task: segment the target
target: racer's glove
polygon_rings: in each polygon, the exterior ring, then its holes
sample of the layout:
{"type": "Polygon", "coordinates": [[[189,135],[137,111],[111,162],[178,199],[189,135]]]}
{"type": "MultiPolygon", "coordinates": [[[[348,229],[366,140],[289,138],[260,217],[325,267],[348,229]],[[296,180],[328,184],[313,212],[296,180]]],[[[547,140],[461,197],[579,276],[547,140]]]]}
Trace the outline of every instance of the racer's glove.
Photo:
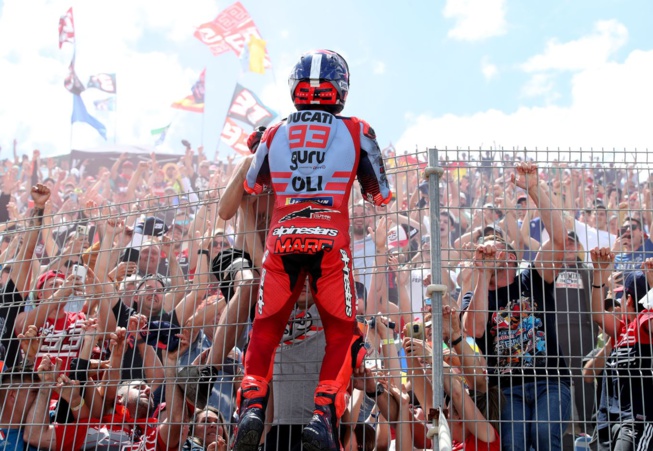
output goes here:
{"type": "Polygon", "coordinates": [[[266,129],[264,126],[260,126],[254,130],[249,136],[247,140],[247,145],[251,152],[255,153],[257,149],[261,139],[266,129]]]}

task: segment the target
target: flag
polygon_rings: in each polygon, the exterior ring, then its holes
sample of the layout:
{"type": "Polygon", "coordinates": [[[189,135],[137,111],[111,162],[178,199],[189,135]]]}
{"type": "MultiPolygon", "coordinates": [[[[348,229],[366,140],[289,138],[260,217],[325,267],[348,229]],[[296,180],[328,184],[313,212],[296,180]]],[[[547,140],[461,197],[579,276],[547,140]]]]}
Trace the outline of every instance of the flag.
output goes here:
{"type": "Polygon", "coordinates": [[[107,73],[101,73],[96,75],[91,76],[87,84],[87,88],[96,88],[108,93],[116,94],[116,75],[107,73]]]}
{"type": "MultiPolygon", "coordinates": [[[[220,12],[214,20],[201,25],[195,31],[194,36],[208,46],[214,56],[218,56],[231,50],[240,58],[243,53],[243,51],[250,37],[254,37],[260,40],[261,36],[253,20],[248,12],[240,2],[236,2],[220,12]]],[[[264,67],[269,68],[271,64],[267,50],[263,49],[265,54],[264,63],[264,67]]]]}
{"type": "Polygon", "coordinates": [[[74,95],[73,110],[71,119],[71,123],[80,122],[84,122],[90,125],[95,128],[102,137],[106,140],[106,127],[100,122],[95,118],[89,114],[82,99],[80,95],[76,94],[74,95]]]}
{"type": "Polygon", "coordinates": [[[275,111],[265,106],[253,92],[237,83],[227,115],[230,118],[239,120],[248,124],[254,128],[261,126],[267,126],[277,114],[275,111]]]}
{"type": "Polygon", "coordinates": [[[257,37],[252,35],[250,38],[248,45],[249,53],[249,71],[262,74],[266,71],[265,70],[266,41],[257,37]]]}
{"type": "Polygon", "coordinates": [[[247,132],[231,118],[227,117],[221,134],[221,140],[223,141],[241,155],[250,155],[251,153],[247,145],[247,140],[250,133],[247,132]]]}
{"type": "Polygon", "coordinates": [[[65,15],[60,17],[58,31],[59,29],[59,48],[62,48],[63,43],[68,42],[74,44],[75,40],[73,14],[72,7],[68,9],[65,15]]]}
{"type": "Polygon", "coordinates": [[[94,101],[94,103],[96,110],[101,111],[114,111],[115,109],[115,97],[112,96],[105,99],[98,100],[94,101]]]}
{"type": "Polygon", "coordinates": [[[160,128],[151,130],[151,135],[154,136],[158,136],[158,138],[156,142],[155,143],[156,146],[162,145],[165,140],[168,130],[169,129],[171,124],[168,124],[167,126],[160,128]]]}
{"type": "Polygon", "coordinates": [[[64,79],[64,87],[74,95],[78,95],[85,90],[85,88],[81,81],[77,76],[75,72],[75,56],[74,54],[72,60],[69,66],[69,72],[68,76],[64,79]]]}
{"type": "Polygon", "coordinates": [[[204,111],[205,83],[205,74],[206,68],[201,73],[198,81],[193,86],[191,89],[192,94],[170,105],[174,108],[185,110],[187,111],[203,113],[204,111]]]}

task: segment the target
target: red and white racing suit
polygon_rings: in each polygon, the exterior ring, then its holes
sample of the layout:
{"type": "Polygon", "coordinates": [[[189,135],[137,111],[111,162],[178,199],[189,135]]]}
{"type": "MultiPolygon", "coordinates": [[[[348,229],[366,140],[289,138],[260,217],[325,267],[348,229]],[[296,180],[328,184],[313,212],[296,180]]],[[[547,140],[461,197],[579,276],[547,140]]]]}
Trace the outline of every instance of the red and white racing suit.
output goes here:
{"type": "Polygon", "coordinates": [[[357,177],[365,199],[377,205],[387,204],[391,197],[381,154],[373,130],[361,119],[340,117],[321,111],[299,111],[264,132],[245,182],[245,191],[258,194],[267,186],[275,192],[276,198],[262,269],[255,319],[246,356],[245,374],[270,379],[274,352],[282,337],[287,320],[308,274],[311,290],[324,326],[327,346],[320,373],[320,381],[337,381],[339,386],[346,388],[358,355],[352,353],[352,342],[361,336],[355,320],[356,304],[350,245],[348,203],[353,181],[357,177]]]}

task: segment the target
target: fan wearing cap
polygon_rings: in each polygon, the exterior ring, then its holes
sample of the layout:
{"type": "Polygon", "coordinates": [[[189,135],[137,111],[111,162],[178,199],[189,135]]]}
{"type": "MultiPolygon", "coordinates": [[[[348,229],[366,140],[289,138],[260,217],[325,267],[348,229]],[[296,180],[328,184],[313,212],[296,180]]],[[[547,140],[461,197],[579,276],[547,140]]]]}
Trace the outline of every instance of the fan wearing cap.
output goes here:
{"type": "MultiPolygon", "coordinates": [[[[643,270],[630,271],[625,275],[620,320],[603,309],[601,284],[593,288],[593,304],[594,320],[600,325],[612,340],[613,348],[606,364],[606,376],[603,380],[604,387],[597,416],[598,450],[617,449],[618,443],[630,443],[633,449],[653,449],[653,425],[650,421],[653,411],[653,364],[653,306],[650,301],[649,289],[653,284],[653,259],[647,259],[641,266],[643,270]]],[[[595,266],[596,279],[607,282],[615,255],[606,248],[596,248],[590,253],[595,266]]]]}
{"type": "Polygon", "coordinates": [[[612,250],[616,253],[614,266],[616,271],[630,271],[639,269],[641,263],[650,258],[653,258],[653,240],[643,231],[641,221],[633,217],[626,217],[623,222],[619,230],[619,234],[613,245],[612,250]]]}
{"type": "Polygon", "coordinates": [[[560,353],[556,328],[556,316],[557,306],[554,294],[555,262],[562,258],[568,241],[561,212],[555,209],[547,191],[540,188],[537,165],[529,162],[519,162],[511,177],[516,186],[527,191],[552,238],[542,245],[534,262],[518,273],[517,253],[511,245],[499,239],[488,239],[476,247],[473,259],[474,290],[464,294],[462,302],[464,332],[476,338],[477,345],[487,359],[490,386],[499,386],[507,401],[502,408],[500,437],[504,451],[536,449],[561,450],[563,432],[571,410],[570,372],[560,353]]]}
{"type": "Polygon", "coordinates": [[[93,271],[86,267],[86,281],[82,280],[78,274],[73,273],[66,278],[61,274],[54,271],[49,271],[40,276],[36,285],[36,307],[28,312],[21,313],[17,316],[15,327],[16,333],[24,333],[30,325],[36,325],[39,329],[41,344],[35,363],[37,367],[42,356],[46,354],[61,358],[64,362],[63,371],[68,372],[68,361],[77,356],[81,345],[82,325],[89,314],[101,318],[99,329],[102,334],[106,330],[111,330],[115,327],[115,323],[109,314],[112,298],[104,295],[104,290],[98,284],[93,271]],[[100,295],[102,299],[97,304],[97,312],[87,299],[81,311],[66,311],[66,303],[70,300],[84,299],[92,295],[100,295]]]}
{"type": "Polygon", "coordinates": [[[134,174],[135,167],[134,163],[128,160],[128,154],[121,154],[111,167],[111,179],[115,188],[126,187],[134,174]]]}
{"type": "MultiPolygon", "coordinates": [[[[198,263],[197,272],[193,280],[193,284],[179,303],[173,301],[178,295],[177,291],[169,289],[167,280],[159,274],[148,274],[143,276],[137,286],[133,299],[132,306],[128,307],[122,300],[115,300],[112,304],[112,312],[119,327],[127,327],[130,317],[138,314],[146,316],[149,325],[156,321],[169,323],[174,327],[180,327],[193,315],[199,303],[206,294],[209,272],[207,259],[200,259],[198,263]],[[164,310],[164,305],[173,305],[174,307],[169,313],[164,310]]],[[[148,345],[144,340],[140,340],[124,352],[123,379],[143,379],[148,357],[148,345]]],[[[200,244],[200,251],[205,251],[213,240],[206,237],[200,244]]]]}

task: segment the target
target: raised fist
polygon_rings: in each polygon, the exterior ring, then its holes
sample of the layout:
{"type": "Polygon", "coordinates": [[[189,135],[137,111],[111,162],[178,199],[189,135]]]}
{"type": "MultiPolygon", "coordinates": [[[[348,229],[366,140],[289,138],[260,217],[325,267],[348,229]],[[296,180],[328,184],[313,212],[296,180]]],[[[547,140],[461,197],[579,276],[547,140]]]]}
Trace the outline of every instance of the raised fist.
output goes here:
{"type": "Polygon", "coordinates": [[[257,149],[263,134],[266,129],[264,126],[260,126],[252,132],[248,138],[247,143],[248,147],[253,154],[257,149]]]}
{"type": "Polygon", "coordinates": [[[50,189],[46,186],[41,184],[37,184],[31,188],[31,196],[34,201],[35,208],[45,209],[45,204],[50,197],[50,189]]]}
{"type": "Polygon", "coordinates": [[[534,163],[526,162],[521,162],[516,165],[516,175],[511,173],[511,182],[515,184],[517,187],[528,190],[538,187],[538,167],[534,163]]]}

